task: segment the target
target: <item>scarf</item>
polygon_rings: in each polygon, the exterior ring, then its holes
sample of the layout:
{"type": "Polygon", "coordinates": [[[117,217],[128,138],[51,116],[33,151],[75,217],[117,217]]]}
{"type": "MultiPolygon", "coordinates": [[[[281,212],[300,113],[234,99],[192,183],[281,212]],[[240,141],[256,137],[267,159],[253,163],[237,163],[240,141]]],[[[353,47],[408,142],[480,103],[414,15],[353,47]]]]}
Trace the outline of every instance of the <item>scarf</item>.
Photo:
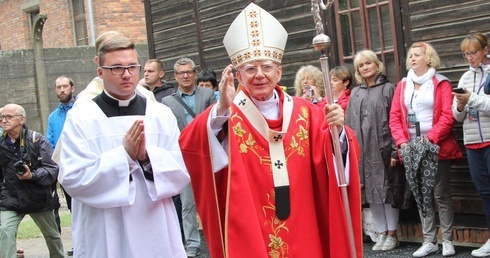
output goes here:
{"type": "Polygon", "coordinates": [[[414,83],[421,85],[419,89],[418,94],[424,94],[421,96],[427,96],[427,94],[432,94],[434,87],[432,79],[434,77],[436,70],[431,67],[426,73],[421,76],[417,76],[413,70],[414,69],[410,69],[407,75],[407,80],[405,92],[405,102],[409,108],[415,94],[414,83]]]}

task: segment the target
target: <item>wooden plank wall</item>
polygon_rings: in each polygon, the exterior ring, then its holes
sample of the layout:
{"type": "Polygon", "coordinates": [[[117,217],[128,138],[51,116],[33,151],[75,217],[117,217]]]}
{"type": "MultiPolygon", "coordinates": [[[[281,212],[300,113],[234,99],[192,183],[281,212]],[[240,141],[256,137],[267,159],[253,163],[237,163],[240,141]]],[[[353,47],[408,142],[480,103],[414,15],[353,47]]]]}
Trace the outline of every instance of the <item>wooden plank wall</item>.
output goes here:
{"type": "Polygon", "coordinates": [[[465,59],[461,56],[460,43],[469,33],[476,32],[481,32],[486,34],[490,38],[490,1],[486,0],[457,0],[435,1],[418,0],[409,2],[410,24],[410,37],[412,42],[408,42],[407,46],[416,41],[426,41],[432,44],[437,51],[442,61],[440,72],[447,76],[455,84],[464,72],[468,70],[468,64],[465,59]]]}
{"type": "MultiPolygon", "coordinates": [[[[151,9],[152,28],[154,41],[148,43],[153,45],[148,49],[154,48],[155,57],[163,61],[166,67],[166,79],[173,81],[173,65],[177,59],[183,56],[187,56],[194,60],[202,68],[206,67],[214,69],[219,77],[223,68],[230,63],[224,47],[222,41],[229,26],[241,10],[252,1],[246,0],[189,0],[185,1],[177,0],[152,0],[149,5],[151,9]],[[201,38],[201,49],[199,49],[197,38],[201,38]],[[194,11],[197,4],[198,20],[194,11]]],[[[287,30],[289,35],[283,62],[283,75],[281,84],[292,88],[295,74],[301,65],[312,64],[320,67],[319,60],[319,53],[313,49],[311,42],[315,34],[313,20],[311,13],[311,0],[283,0],[279,1],[261,0],[254,2],[268,11],[280,21],[287,30]]]]}
{"type": "MultiPolygon", "coordinates": [[[[150,15],[152,35],[147,38],[154,40],[149,42],[150,55],[163,61],[166,66],[166,79],[173,82],[173,65],[178,58],[187,56],[194,60],[201,68],[205,67],[215,69],[219,78],[223,68],[230,63],[222,42],[224,36],[230,24],[242,9],[252,1],[248,0],[145,0],[145,6],[151,8],[145,12],[150,15]]],[[[480,31],[490,36],[490,0],[451,0],[439,1],[417,0],[396,0],[396,6],[400,8],[403,31],[397,31],[397,35],[402,42],[401,46],[409,47],[414,41],[428,41],[437,49],[442,61],[440,72],[449,78],[455,86],[468,65],[460,55],[459,43],[469,32],[480,31]]],[[[289,87],[288,93],[295,94],[292,89],[295,74],[301,65],[308,64],[319,66],[319,54],[313,50],[311,41],[315,34],[311,9],[311,0],[256,0],[255,3],[268,11],[282,23],[289,35],[283,62],[283,77],[280,83],[289,87]]],[[[482,214],[482,205],[470,177],[466,159],[454,165],[451,173],[453,194],[457,213],[474,214],[482,214]]],[[[335,54],[335,39],[332,39],[333,49],[330,64],[331,68],[336,65],[338,58],[335,54]]],[[[462,134],[460,125],[456,125],[454,129],[461,142],[462,134]]],[[[400,49],[401,62],[405,62],[405,49],[400,49]]],[[[334,25],[332,20],[327,30],[333,30],[334,25]]],[[[328,36],[336,35],[330,32],[328,36]]]]}
{"type": "MultiPolygon", "coordinates": [[[[442,63],[441,67],[439,71],[450,79],[453,85],[457,85],[460,78],[463,73],[468,70],[469,66],[465,59],[461,56],[460,43],[469,33],[476,32],[483,32],[490,38],[490,1],[486,0],[453,0],[437,1],[413,0],[408,3],[409,22],[408,26],[409,30],[409,37],[410,42],[406,42],[406,46],[410,46],[412,42],[423,41],[431,43],[437,51],[441,59],[442,63]]],[[[453,199],[455,203],[455,212],[465,214],[483,214],[483,210],[480,198],[471,180],[467,162],[465,158],[453,166],[451,173],[453,199]]],[[[457,124],[454,128],[456,134],[463,149],[461,125],[457,124]]]]}

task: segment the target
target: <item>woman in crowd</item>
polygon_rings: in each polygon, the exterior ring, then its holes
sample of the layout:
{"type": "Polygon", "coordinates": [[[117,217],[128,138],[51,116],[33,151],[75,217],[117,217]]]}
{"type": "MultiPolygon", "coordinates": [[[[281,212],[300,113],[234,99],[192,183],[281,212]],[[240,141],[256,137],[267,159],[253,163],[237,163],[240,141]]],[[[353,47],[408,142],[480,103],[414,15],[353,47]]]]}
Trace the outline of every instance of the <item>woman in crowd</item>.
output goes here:
{"type": "Polygon", "coordinates": [[[333,68],[330,72],[330,80],[334,102],[340,105],[345,111],[347,108],[350,96],[351,88],[356,85],[354,74],[355,73],[353,67],[350,65],[344,65],[333,68]]]}
{"type": "Polygon", "coordinates": [[[302,97],[309,100],[311,102],[318,105],[323,108],[326,103],[324,88],[324,84],[323,75],[322,71],[318,68],[314,66],[310,65],[305,65],[300,67],[296,74],[294,82],[294,87],[296,92],[296,96],[302,97]]]}
{"type": "Polygon", "coordinates": [[[452,131],[454,120],[451,110],[452,100],[452,88],[449,80],[435,71],[440,66],[440,60],[434,48],[429,43],[419,42],[412,45],[407,53],[406,64],[409,69],[407,76],[399,82],[394,95],[390,117],[390,126],[392,134],[398,147],[403,147],[410,141],[416,140],[416,132],[415,123],[418,122],[420,126],[420,136],[439,146],[438,161],[438,168],[436,175],[430,203],[425,217],[419,208],[419,213],[422,225],[424,240],[423,245],[412,255],[416,257],[423,257],[438,251],[437,238],[437,226],[435,212],[437,207],[442,235],[443,256],[455,255],[452,239],[453,220],[454,216],[449,174],[451,167],[451,161],[463,157],[456,138],[452,131]]]}
{"type": "MultiPolygon", "coordinates": [[[[463,122],[463,128],[464,140],[471,177],[483,201],[483,206],[488,228],[490,231],[490,122],[490,95],[484,94],[483,85],[486,76],[490,75],[490,61],[488,55],[489,48],[486,36],[480,33],[468,35],[461,43],[462,56],[466,58],[470,65],[469,70],[463,74],[459,82],[458,88],[463,88],[465,93],[454,93],[454,102],[452,108],[454,118],[459,122],[463,122]]],[[[490,256],[490,239],[480,248],[472,251],[472,255],[476,257],[483,257],[490,256]]]]}
{"type": "Polygon", "coordinates": [[[372,250],[392,250],[399,245],[396,233],[399,219],[399,208],[403,207],[404,200],[405,179],[397,158],[397,151],[388,125],[390,108],[395,87],[383,73],[384,66],[372,50],[363,50],[356,55],[354,60],[355,76],[360,85],[352,89],[346,115],[346,125],[350,126],[355,132],[360,145],[361,153],[359,167],[363,205],[369,203],[378,237],[372,250]]]}
{"type": "Polygon", "coordinates": [[[219,98],[218,82],[217,81],[216,74],[213,69],[205,68],[199,74],[196,80],[196,83],[198,86],[208,88],[214,91],[215,97],[217,101],[219,98]]]}

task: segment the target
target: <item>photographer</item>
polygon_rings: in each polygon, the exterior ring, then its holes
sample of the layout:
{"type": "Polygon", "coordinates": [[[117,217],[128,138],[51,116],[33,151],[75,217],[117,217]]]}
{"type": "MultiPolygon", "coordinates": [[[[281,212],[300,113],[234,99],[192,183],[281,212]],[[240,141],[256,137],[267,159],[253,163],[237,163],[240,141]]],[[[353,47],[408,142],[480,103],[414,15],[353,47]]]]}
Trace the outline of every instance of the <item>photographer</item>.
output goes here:
{"type": "Polygon", "coordinates": [[[38,133],[27,129],[25,125],[26,119],[26,112],[21,106],[14,104],[8,104],[1,110],[2,126],[5,131],[0,138],[0,171],[3,179],[0,194],[1,198],[0,207],[1,224],[0,229],[0,235],[1,257],[8,258],[16,257],[16,237],[19,224],[26,214],[29,214],[41,231],[46,241],[51,257],[64,257],[63,248],[60,235],[54,218],[53,209],[59,205],[58,199],[53,196],[51,186],[58,176],[58,166],[51,159],[52,150],[45,137],[38,133]]]}

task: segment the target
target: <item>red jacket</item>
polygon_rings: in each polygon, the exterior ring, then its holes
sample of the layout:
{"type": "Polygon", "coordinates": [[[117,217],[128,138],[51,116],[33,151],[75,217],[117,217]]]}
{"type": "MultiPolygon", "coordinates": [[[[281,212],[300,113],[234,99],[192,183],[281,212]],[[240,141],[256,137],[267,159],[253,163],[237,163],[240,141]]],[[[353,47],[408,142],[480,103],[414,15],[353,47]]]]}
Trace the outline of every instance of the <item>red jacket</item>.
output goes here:
{"type": "MultiPolygon", "coordinates": [[[[449,80],[445,77],[437,73],[433,78],[434,92],[434,103],[433,126],[426,135],[429,141],[440,146],[439,159],[444,160],[462,158],[462,153],[456,138],[452,130],[454,119],[451,108],[453,101],[452,88],[449,80]]],[[[407,110],[404,101],[405,96],[406,80],[404,79],[397,84],[392,102],[390,114],[390,129],[397,146],[409,142],[407,110]]]]}

